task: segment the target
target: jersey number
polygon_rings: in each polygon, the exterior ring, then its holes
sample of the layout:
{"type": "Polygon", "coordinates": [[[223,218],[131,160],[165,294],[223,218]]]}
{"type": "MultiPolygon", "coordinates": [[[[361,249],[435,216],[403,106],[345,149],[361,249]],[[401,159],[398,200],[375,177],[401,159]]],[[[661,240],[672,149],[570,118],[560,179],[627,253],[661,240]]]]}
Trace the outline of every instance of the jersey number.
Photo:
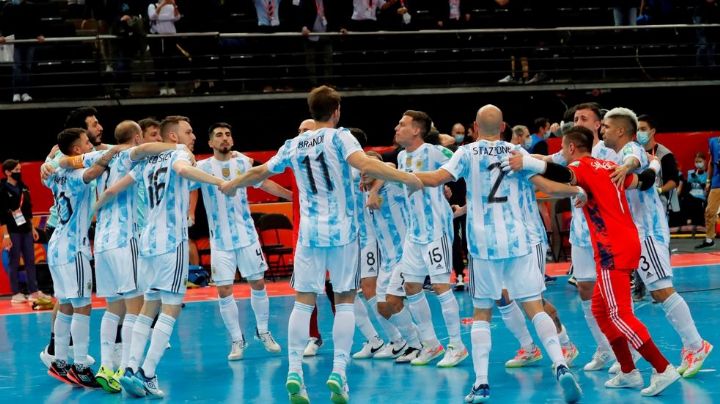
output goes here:
{"type": "MultiPolygon", "coordinates": [[[[321,168],[327,187],[329,191],[333,191],[333,185],[330,178],[329,171],[328,167],[324,158],[324,154],[321,152],[314,160],[320,163],[321,168]]],[[[308,178],[310,185],[311,192],[315,195],[318,191],[312,169],[310,156],[308,155],[301,161],[305,166],[308,173],[308,178]]]]}
{"type": "Polygon", "coordinates": [[[431,265],[432,264],[439,263],[442,261],[442,256],[439,252],[439,247],[437,247],[428,252],[429,257],[431,265]]]}
{"type": "Polygon", "coordinates": [[[501,169],[501,163],[499,162],[488,165],[488,170],[492,171],[493,169],[498,168],[499,174],[490,191],[488,198],[488,203],[502,203],[507,202],[508,199],[507,196],[495,196],[500,186],[501,181],[502,181],[506,174],[506,172],[501,169]]]}
{"type": "Polygon", "coordinates": [[[150,185],[148,187],[148,194],[150,207],[151,209],[160,204],[163,198],[165,191],[165,182],[160,181],[169,168],[164,167],[160,168],[153,173],[149,173],[147,178],[150,185]]]}

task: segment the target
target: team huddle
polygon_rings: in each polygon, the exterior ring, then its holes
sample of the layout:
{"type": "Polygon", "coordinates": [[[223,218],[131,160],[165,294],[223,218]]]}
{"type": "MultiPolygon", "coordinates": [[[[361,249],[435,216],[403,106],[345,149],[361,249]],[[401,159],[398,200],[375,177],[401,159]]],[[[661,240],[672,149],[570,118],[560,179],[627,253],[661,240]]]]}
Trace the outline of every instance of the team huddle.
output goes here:
{"type": "Polygon", "coordinates": [[[255,336],[271,354],[282,351],[268,329],[269,303],[263,280],[267,266],[249,210],[246,187],[253,185],[284,199],[298,198],[301,218],[291,283],[297,295],[287,326],[289,369],[285,386],[291,403],[310,403],[301,363],[308,344],[311,314],[328,275],[334,292],[333,367],[326,383],[334,403],[347,403],[350,395],[346,369],[351,357],[387,359],[422,367],[441,357],[437,367],[454,367],[471,355],[476,379],[464,401],[476,404],[490,399],[488,365],[491,346],[490,321],[495,304],[520,347],[506,367],[521,367],[542,359],[542,352],[529,334],[522,311],[530,319],[567,402],[580,400],[582,390],[570,368],[579,354],[552,303],[543,297],[547,238],[535,195],[536,189],[553,196],[575,198],[571,230],[572,262],[585,319],[597,347],[584,371],[598,371],[610,366],[606,388],[643,388],[644,382],[634,363],[642,355],[653,367],[653,375],[641,395],[656,396],[680,377],[695,377],[712,347],[696,330],[687,303],[673,288],[667,220],[657,193],[652,186],[661,165],[634,142],[638,118],[627,108],[614,108],[602,116],[595,103],[575,106],[575,126],[565,131],[561,151],[548,157],[530,155],[521,147],[502,140],[503,112],[490,104],[479,109],[475,122],[476,140],[452,151],[424,142],[433,122],[423,111],[406,111],[395,128],[395,142],[402,148],[395,162],[384,163],[379,153],[365,152],[352,131],[339,127],[341,95],[325,85],[314,89],[307,98],[313,126],[287,141],[268,162],[254,167],[251,159],[234,150],[230,124],[217,123],[207,133],[214,156],[196,163],[192,154],[195,138],[188,118],[173,115],[158,123],[125,121],[115,128],[116,146],[103,145],[91,130],[71,128],[59,133],[57,146],[42,169],[44,182],[54,193],[57,225],[48,245],[48,260],[59,304],[53,324],[54,342],[41,353],[50,375],[64,382],[137,396],[164,397],[155,373],[180,314],[188,273],[188,214],[194,189],[200,189],[207,212],[210,235],[212,272],[218,291],[220,313],[231,338],[229,360],[241,360],[247,343],[240,327],[232,287],[237,269],[251,285],[251,304],[256,320],[255,336]],[[676,369],[658,350],[644,325],[633,315],[629,280],[636,269],[682,340],[681,365],[676,369]],[[460,337],[460,308],[451,288],[453,216],[467,215],[469,291],[474,306],[470,353],[460,337]],[[93,247],[97,295],[108,300],[100,331],[101,365],[95,373],[88,353],[90,301],[92,285],[88,231],[94,213],[97,217],[93,247]],[[437,296],[449,339],[446,347],[437,339],[423,285],[427,276],[437,296]],[[445,197],[443,184],[462,179],[467,183],[466,205],[453,211],[445,197]],[[290,167],[296,177],[297,195],[268,179],[290,167]],[[359,287],[387,340],[380,338],[356,292],[359,287]],[[350,356],[356,324],[367,341],[360,351],[350,356]]]}

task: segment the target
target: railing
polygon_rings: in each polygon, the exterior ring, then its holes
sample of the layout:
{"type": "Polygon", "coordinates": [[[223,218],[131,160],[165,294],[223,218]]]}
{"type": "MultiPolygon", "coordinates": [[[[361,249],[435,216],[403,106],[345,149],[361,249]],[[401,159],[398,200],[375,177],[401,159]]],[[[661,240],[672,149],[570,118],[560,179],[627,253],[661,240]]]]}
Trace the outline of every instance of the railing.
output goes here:
{"type": "MultiPolygon", "coordinates": [[[[177,95],[214,93],[233,94],[304,91],[318,83],[329,83],[341,89],[387,90],[497,87],[498,80],[511,74],[511,59],[515,66],[515,80],[506,80],[502,87],[516,91],[538,84],[562,86],[647,83],[657,85],[687,81],[713,80],[717,78],[715,41],[720,31],[720,24],[621,27],[569,27],[530,29],[490,29],[331,33],[314,34],[308,38],[296,33],[224,33],[212,32],[125,38],[109,35],[57,38],[48,38],[42,43],[32,40],[7,41],[10,46],[35,49],[30,88],[25,89],[37,99],[87,99],[109,97],[126,98],[155,96],[165,87],[174,88],[177,95]],[[522,68],[526,63],[528,68],[525,75],[522,68]]],[[[0,102],[19,90],[13,88],[13,62],[0,63],[0,102]]]]}

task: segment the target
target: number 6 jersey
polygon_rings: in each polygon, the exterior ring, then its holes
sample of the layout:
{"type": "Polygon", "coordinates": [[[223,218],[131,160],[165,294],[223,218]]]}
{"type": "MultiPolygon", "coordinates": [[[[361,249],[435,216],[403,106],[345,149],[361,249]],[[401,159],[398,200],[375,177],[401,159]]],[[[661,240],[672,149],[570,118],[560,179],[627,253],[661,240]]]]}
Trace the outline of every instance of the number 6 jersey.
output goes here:
{"type": "Polygon", "coordinates": [[[176,161],[181,161],[191,162],[188,153],[182,150],[175,150],[166,152],[150,157],[136,165],[130,173],[140,187],[145,190],[145,200],[148,208],[145,227],[143,228],[140,240],[140,256],[153,256],[168,253],[175,250],[180,243],[188,239],[187,226],[187,218],[189,206],[189,187],[190,181],[180,176],[172,167],[176,161]]]}

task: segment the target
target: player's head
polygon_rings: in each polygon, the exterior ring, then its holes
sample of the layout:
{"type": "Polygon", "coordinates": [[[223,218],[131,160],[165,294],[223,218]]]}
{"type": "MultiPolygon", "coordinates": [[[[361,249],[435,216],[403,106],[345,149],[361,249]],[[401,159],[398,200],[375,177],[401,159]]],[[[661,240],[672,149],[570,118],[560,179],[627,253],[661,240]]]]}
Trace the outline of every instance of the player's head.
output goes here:
{"type": "Polygon", "coordinates": [[[307,131],[311,131],[316,129],[316,124],[315,120],[311,119],[306,119],[301,122],[298,128],[298,134],[301,134],[307,131]]]}
{"type": "Polygon", "coordinates": [[[425,137],[430,131],[432,121],[427,113],[421,111],[409,110],[405,112],[395,128],[395,141],[400,145],[405,147],[424,142],[425,137]]]}
{"type": "Polygon", "coordinates": [[[637,131],[638,125],[638,118],[632,110],[621,107],[610,109],[605,115],[601,129],[605,145],[616,150],[633,140],[637,131]]]}
{"type": "Polygon", "coordinates": [[[529,149],[532,143],[532,139],[530,135],[529,129],[523,125],[517,125],[512,128],[512,138],[510,143],[523,146],[525,149],[529,149]]]}
{"type": "Polygon", "coordinates": [[[142,131],[141,127],[134,121],[130,120],[125,120],[118,124],[115,129],[114,134],[115,139],[118,144],[129,144],[133,146],[140,144],[141,137],[142,131]]]}
{"type": "Polygon", "coordinates": [[[93,107],[80,107],[70,112],[66,119],[65,128],[81,128],[86,130],[87,135],[94,146],[99,146],[102,142],[103,127],[100,124],[97,118],[97,110],[93,107]]]}
{"type": "Polygon", "coordinates": [[[195,136],[191,127],[189,118],[182,116],[168,116],[162,120],[160,124],[160,131],[163,141],[186,145],[192,152],[194,148],[195,136]]]}
{"type": "Polygon", "coordinates": [[[647,145],[654,146],[654,137],[656,133],[657,123],[655,119],[649,115],[643,114],[638,117],[637,140],[644,148],[647,145]]]}
{"type": "Polygon", "coordinates": [[[566,161],[571,162],[585,155],[589,155],[592,149],[594,140],[594,133],[589,129],[583,126],[576,125],[565,131],[563,135],[562,144],[562,154],[566,161]]]}
{"type": "Polygon", "coordinates": [[[334,126],[339,122],[340,116],[340,109],[341,97],[339,93],[331,87],[323,85],[314,89],[309,93],[307,101],[311,117],[318,122],[331,122],[334,126]]]}
{"type": "Polygon", "coordinates": [[[86,131],[81,128],[67,128],[58,134],[57,143],[59,148],[62,153],[68,156],[75,156],[90,152],[93,150],[93,146],[90,142],[86,131]]]}
{"type": "Polygon", "coordinates": [[[223,122],[218,122],[211,125],[208,130],[209,136],[209,143],[210,148],[219,153],[224,154],[230,153],[234,144],[231,132],[232,128],[230,124],[223,122]]]}
{"type": "Polygon", "coordinates": [[[594,102],[588,102],[579,104],[573,107],[574,112],[573,117],[573,123],[578,126],[582,126],[588,128],[596,134],[599,134],[603,116],[601,110],[600,105],[594,102]]]}
{"type": "Polygon", "coordinates": [[[499,137],[504,129],[504,125],[502,111],[497,107],[491,104],[487,104],[479,109],[476,115],[476,119],[474,125],[475,129],[478,134],[478,139],[499,137]]]}
{"type": "Polygon", "coordinates": [[[153,118],[146,118],[139,121],[137,121],[142,131],[142,136],[141,143],[158,142],[162,142],[162,137],[160,134],[160,122],[153,118]]]}

